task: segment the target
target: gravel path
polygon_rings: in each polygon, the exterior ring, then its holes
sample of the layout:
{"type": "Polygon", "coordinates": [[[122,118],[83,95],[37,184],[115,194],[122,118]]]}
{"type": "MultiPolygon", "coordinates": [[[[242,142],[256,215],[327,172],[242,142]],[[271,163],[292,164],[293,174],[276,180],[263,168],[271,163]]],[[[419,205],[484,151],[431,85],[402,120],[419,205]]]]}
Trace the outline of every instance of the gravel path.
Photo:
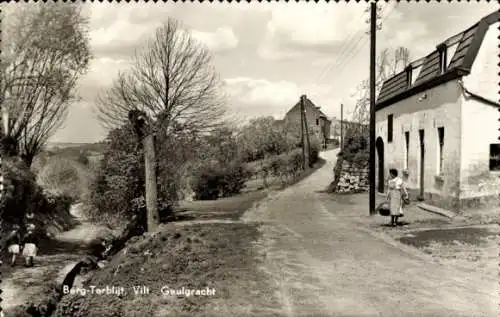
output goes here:
{"type": "Polygon", "coordinates": [[[331,180],[336,151],[328,151],[321,155],[329,162],[305,180],[285,190],[270,198],[258,208],[250,211],[243,216],[246,221],[263,221],[267,224],[262,227],[262,239],[255,245],[259,252],[266,255],[266,261],[262,268],[274,281],[280,293],[284,316],[435,316],[443,317],[476,316],[480,317],[499,316],[497,277],[485,276],[473,271],[450,267],[435,262],[428,256],[411,247],[402,245],[382,233],[376,233],[345,215],[367,207],[355,203],[348,205],[325,199],[322,193],[331,180]]]}

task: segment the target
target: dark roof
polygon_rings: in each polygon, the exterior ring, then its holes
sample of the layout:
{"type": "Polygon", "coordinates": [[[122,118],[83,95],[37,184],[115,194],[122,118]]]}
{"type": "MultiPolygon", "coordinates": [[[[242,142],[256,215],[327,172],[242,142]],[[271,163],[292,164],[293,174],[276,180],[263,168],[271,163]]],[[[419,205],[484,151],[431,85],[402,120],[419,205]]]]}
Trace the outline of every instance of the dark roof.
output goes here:
{"type": "MultiPolygon", "coordinates": [[[[317,107],[310,99],[306,97],[305,107],[306,111],[309,109],[311,109],[315,111],[319,114],[320,117],[323,117],[330,121],[326,115],[320,109],[320,107],[317,107]]],[[[296,108],[300,107],[300,101],[299,101],[286,113],[285,117],[293,110],[296,108]]]]}
{"type": "Polygon", "coordinates": [[[496,11],[482,19],[474,25],[456,35],[449,38],[441,44],[437,46],[436,50],[425,57],[411,63],[409,67],[416,68],[422,66],[417,78],[412,85],[408,85],[406,69],[385,81],[378,96],[376,104],[376,110],[379,110],[396,102],[423,91],[460,77],[470,74],[471,68],[490,25],[500,21],[500,11],[496,11]],[[459,43],[449,65],[444,73],[440,73],[440,60],[439,47],[450,46],[459,43]]]}

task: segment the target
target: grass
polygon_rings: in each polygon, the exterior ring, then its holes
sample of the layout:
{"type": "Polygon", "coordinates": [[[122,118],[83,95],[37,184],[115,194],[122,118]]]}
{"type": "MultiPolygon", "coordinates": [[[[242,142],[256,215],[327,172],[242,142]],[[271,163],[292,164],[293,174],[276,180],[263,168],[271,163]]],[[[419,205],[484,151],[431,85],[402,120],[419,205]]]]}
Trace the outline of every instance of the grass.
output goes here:
{"type": "Polygon", "coordinates": [[[101,271],[97,272],[86,284],[91,285],[114,285],[124,287],[127,293],[120,298],[116,296],[88,295],[84,297],[75,295],[70,295],[64,298],[54,316],[87,316],[91,317],[132,316],[189,316],[193,317],[206,316],[273,316],[275,311],[279,309],[280,305],[264,275],[257,270],[260,259],[252,247],[252,243],[258,239],[257,225],[233,224],[212,224],[196,225],[180,228],[173,224],[165,225],[162,231],[154,236],[137,238],[126,247],[126,253],[122,252],[114,258],[110,264],[101,271]],[[215,296],[163,296],[160,289],[165,286],[174,289],[202,289],[206,288],[215,289],[215,296]],[[136,285],[148,286],[151,292],[147,295],[135,295],[132,288],[136,285]],[[75,304],[80,306],[74,310],[75,304]]]}
{"type": "MultiPolygon", "coordinates": [[[[114,257],[104,269],[91,274],[86,284],[100,287],[111,286],[125,287],[126,293],[122,296],[107,296],[91,294],[85,296],[68,295],[63,298],[54,316],[58,317],[69,316],[109,317],[122,316],[188,316],[192,317],[211,316],[223,317],[268,316],[282,316],[281,303],[267,275],[259,269],[265,258],[253,248],[259,237],[259,224],[246,224],[238,221],[245,212],[267,196],[270,190],[282,188],[282,186],[264,189],[262,180],[256,179],[248,181],[245,191],[236,196],[210,201],[183,201],[175,212],[176,218],[167,224],[162,224],[156,233],[132,238],[123,250],[114,257]],[[163,296],[160,289],[165,286],[174,289],[194,289],[213,288],[216,292],[214,296],[163,296]],[[151,292],[146,295],[134,295],[133,286],[147,286],[151,292]],[[195,223],[200,220],[232,220],[228,222],[195,223]]],[[[321,160],[312,167],[295,179],[293,183],[300,181],[325,164],[325,160],[321,160]]]]}
{"type": "Polygon", "coordinates": [[[430,230],[415,232],[410,231],[398,239],[400,241],[404,243],[415,247],[437,259],[446,265],[458,265],[466,267],[474,267],[476,271],[481,273],[486,276],[492,276],[497,274],[498,260],[498,228],[487,228],[466,227],[462,228],[457,228],[430,230]]]}
{"type": "MultiPolygon", "coordinates": [[[[177,218],[173,222],[161,225],[159,230],[154,234],[133,238],[121,253],[115,256],[103,270],[95,272],[86,283],[87,285],[124,287],[127,293],[120,297],[116,296],[88,295],[84,296],[66,295],[53,316],[59,317],[68,316],[110,317],[119,316],[188,316],[192,317],[211,316],[223,317],[268,316],[283,316],[280,299],[276,297],[275,286],[271,285],[266,273],[259,270],[265,256],[256,252],[254,245],[260,236],[258,224],[248,224],[237,221],[245,212],[267,196],[268,190],[261,189],[257,182],[250,181],[246,191],[238,195],[213,201],[204,201],[182,202],[176,212],[177,218]],[[202,289],[206,287],[215,289],[215,296],[162,296],[161,289],[164,285],[172,289],[202,289]],[[148,286],[150,293],[146,295],[135,295],[132,287],[136,285],[148,286]],[[235,221],[227,223],[185,223],[190,220],[223,220],[235,221]]],[[[322,159],[311,169],[301,174],[294,182],[298,182],[308,176],[325,163],[322,159]]]]}
{"type": "Polygon", "coordinates": [[[254,206],[259,201],[267,196],[267,192],[262,190],[254,190],[245,192],[236,196],[214,200],[203,201],[181,202],[179,209],[176,213],[181,219],[205,219],[209,218],[214,219],[230,219],[235,220],[240,218],[244,212],[254,206]]]}
{"type": "Polygon", "coordinates": [[[288,183],[284,186],[277,179],[270,177],[268,180],[269,187],[265,188],[262,178],[252,179],[247,181],[245,190],[240,194],[230,197],[216,200],[181,202],[179,207],[176,212],[177,220],[214,219],[224,219],[237,220],[243,215],[245,211],[255,206],[261,200],[267,196],[269,190],[278,190],[294,184],[307,177],[326,163],[326,161],[320,158],[313,168],[309,169],[301,174],[294,181],[288,183]]]}

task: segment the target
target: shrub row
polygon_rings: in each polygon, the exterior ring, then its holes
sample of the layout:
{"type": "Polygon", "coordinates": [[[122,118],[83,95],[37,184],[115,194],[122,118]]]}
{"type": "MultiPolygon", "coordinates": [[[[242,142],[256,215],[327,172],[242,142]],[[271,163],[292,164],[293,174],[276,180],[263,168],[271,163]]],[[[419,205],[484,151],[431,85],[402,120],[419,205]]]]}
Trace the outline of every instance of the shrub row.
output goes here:
{"type": "Polygon", "coordinates": [[[349,136],[347,136],[344,144],[344,148],[338,153],[338,157],[333,171],[334,175],[334,180],[330,186],[331,190],[332,189],[336,188],[339,181],[342,170],[342,166],[344,161],[350,162],[354,165],[361,165],[365,163],[370,159],[369,154],[369,147],[368,136],[364,133],[353,133],[349,136]]]}
{"type": "Polygon", "coordinates": [[[192,185],[195,195],[195,199],[200,200],[212,200],[221,197],[226,197],[240,193],[245,186],[245,182],[249,179],[250,174],[241,161],[235,161],[226,166],[222,166],[218,164],[209,163],[199,168],[192,181],[192,185]]]}
{"type": "Polygon", "coordinates": [[[369,142],[367,136],[360,134],[356,134],[346,138],[344,146],[341,153],[340,153],[343,157],[343,159],[354,164],[362,163],[369,160],[369,142]]]}

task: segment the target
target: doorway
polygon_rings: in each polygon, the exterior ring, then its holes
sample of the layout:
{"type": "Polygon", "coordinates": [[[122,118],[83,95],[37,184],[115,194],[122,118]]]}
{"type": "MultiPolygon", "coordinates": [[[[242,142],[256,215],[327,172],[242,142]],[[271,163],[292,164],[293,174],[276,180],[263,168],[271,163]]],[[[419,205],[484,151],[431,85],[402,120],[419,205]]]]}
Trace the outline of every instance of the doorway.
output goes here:
{"type": "Polygon", "coordinates": [[[385,188],[384,169],[384,145],[383,141],[381,137],[378,137],[375,143],[376,148],[377,152],[378,162],[378,190],[380,193],[384,193],[385,188]]]}
{"type": "Polygon", "coordinates": [[[422,129],[420,130],[419,131],[420,151],[420,171],[419,175],[420,181],[420,199],[423,199],[424,195],[424,190],[425,170],[425,149],[424,134],[424,130],[422,129]]]}

